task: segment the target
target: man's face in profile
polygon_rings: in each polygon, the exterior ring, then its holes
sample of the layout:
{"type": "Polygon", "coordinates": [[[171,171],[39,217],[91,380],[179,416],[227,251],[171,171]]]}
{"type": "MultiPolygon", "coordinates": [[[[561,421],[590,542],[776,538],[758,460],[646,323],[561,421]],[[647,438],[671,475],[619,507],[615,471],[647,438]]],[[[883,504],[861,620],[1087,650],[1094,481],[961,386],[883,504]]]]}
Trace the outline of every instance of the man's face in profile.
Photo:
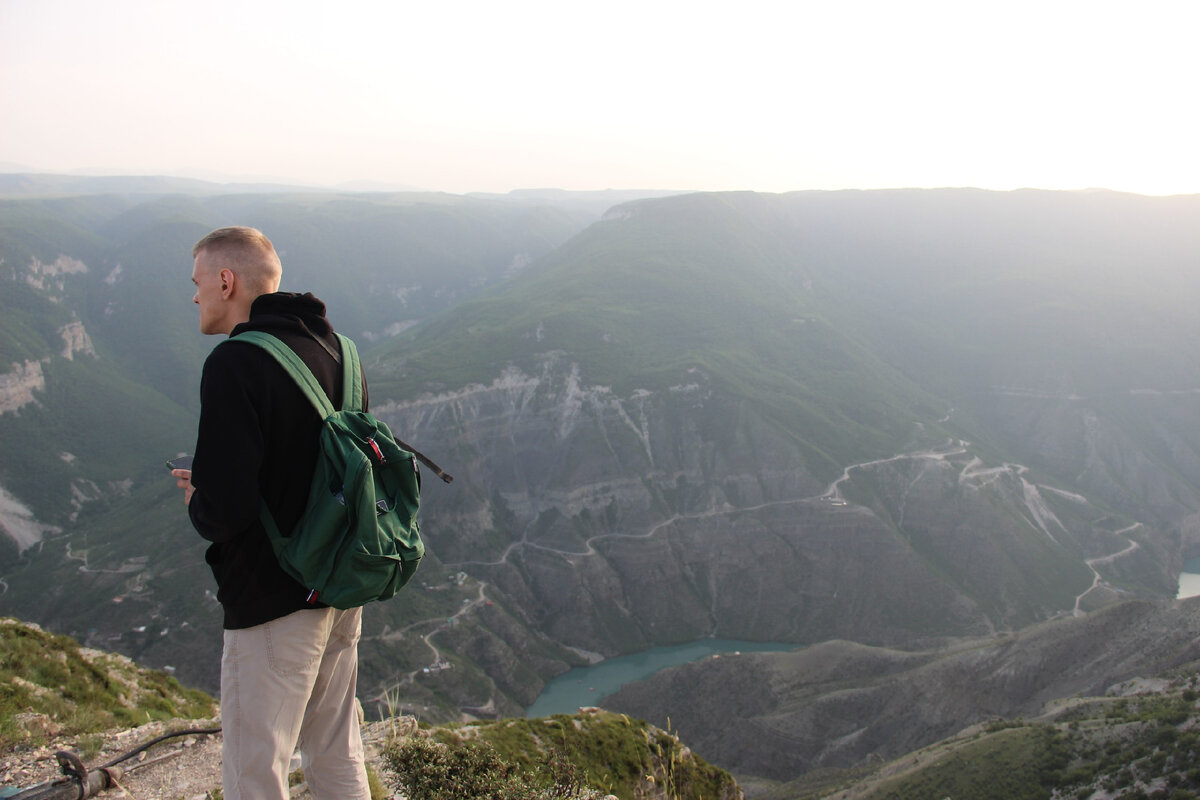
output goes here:
{"type": "Polygon", "coordinates": [[[213,258],[206,251],[202,251],[195,256],[192,280],[197,289],[192,301],[199,306],[199,330],[204,334],[229,333],[222,326],[225,308],[223,280],[220,269],[213,258]]]}

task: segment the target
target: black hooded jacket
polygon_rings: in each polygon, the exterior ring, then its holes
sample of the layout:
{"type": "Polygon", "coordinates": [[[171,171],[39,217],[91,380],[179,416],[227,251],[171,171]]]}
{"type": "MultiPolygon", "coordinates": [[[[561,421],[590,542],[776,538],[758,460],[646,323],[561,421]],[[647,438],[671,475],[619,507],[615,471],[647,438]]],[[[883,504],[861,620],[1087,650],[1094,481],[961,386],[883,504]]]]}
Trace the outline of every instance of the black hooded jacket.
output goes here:
{"type": "MultiPolygon", "coordinates": [[[[216,579],[226,629],[239,629],[261,624],[310,606],[305,600],[306,588],[282,571],[259,519],[262,498],[285,536],[304,513],[317,455],[321,417],[292,379],[268,352],[253,344],[234,341],[218,344],[204,363],[201,385],[201,413],[191,481],[196,489],[189,506],[190,519],[201,536],[212,542],[205,555],[216,579]]],[[[234,328],[231,336],[249,330],[269,331],[303,358],[337,409],[341,407],[342,366],[313,337],[318,336],[337,352],[340,346],[325,316],[325,305],[311,294],[275,293],[255,299],[249,321],[234,328]]]]}

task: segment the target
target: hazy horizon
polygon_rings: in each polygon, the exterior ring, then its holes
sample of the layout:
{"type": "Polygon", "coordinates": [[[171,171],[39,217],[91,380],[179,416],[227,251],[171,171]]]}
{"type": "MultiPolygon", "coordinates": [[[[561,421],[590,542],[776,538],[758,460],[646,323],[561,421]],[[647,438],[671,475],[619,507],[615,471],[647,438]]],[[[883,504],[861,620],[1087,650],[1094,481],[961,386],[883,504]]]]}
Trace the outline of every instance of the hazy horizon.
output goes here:
{"type": "Polygon", "coordinates": [[[901,6],[876,0],[836,4],[749,2],[732,9],[704,9],[665,0],[581,8],[534,0],[500,6],[471,0],[417,7],[358,0],[332,7],[307,1],[218,0],[204,7],[126,0],[97,5],[55,0],[0,0],[0,102],[11,121],[0,130],[0,163],[39,172],[167,175],[331,187],[359,183],[459,193],[550,187],[572,190],[630,189],[694,191],[976,187],[984,189],[1105,189],[1151,195],[1200,193],[1200,162],[1192,152],[1200,123],[1187,102],[1196,57],[1190,40],[1200,9],[1181,0],[1107,9],[1080,2],[1020,2],[994,6],[927,0],[901,6]]]}
{"type": "Polygon", "coordinates": [[[1192,192],[1166,192],[1158,194],[1117,189],[1101,186],[1090,186],[1063,189],[1025,186],[998,189],[978,186],[896,186],[793,189],[789,190],[721,189],[713,190],[701,188],[681,190],[670,187],[643,186],[618,188],[607,186],[582,187],[569,189],[559,186],[516,186],[501,190],[477,190],[449,191],[367,178],[330,183],[322,183],[278,176],[248,175],[232,175],[206,170],[182,170],[174,172],[115,168],[84,168],[69,170],[40,169],[21,165],[0,163],[0,174],[19,174],[87,178],[160,178],[204,181],[218,185],[269,186],[337,192],[403,192],[462,195],[502,195],[526,192],[557,192],[590,193],[619,192],[665,194],[717,191],[749,191],[767,194],[783,194],[799,191],[846,191],[973,190],[1003,192],[1018,191],[1106,192],[1154,197],[1167,197],[1200,194],[1200,190],[1192,192]]]}

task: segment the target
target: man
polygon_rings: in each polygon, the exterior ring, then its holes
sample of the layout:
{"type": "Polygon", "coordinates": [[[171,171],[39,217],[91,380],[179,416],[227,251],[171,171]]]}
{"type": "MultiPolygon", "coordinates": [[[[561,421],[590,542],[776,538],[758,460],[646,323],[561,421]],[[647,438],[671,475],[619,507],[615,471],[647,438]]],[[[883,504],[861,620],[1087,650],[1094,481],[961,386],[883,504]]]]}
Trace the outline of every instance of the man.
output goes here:
{"type": "MultiPolygon", "coordinates": [[[[361,608],[344,611],[306,603],[306,589],[282,570],[259,519],[264,500],[282,532],[290,531],[303,514],[316,460],[321,418],[275,358],[256,345],[234,341],[217,346],[205,361],[201,383],[201,414],[192,470],[174,469],[195,529],[211,543],[205,557],[216,579],[224,617],[224,645],[221,666],[221,712],[223,735],[223,789],[225,800],[286,800],[290,757],[298,741],[305,778],[318,800],[369,800],[356,702],[357,646],[361,629],[361,608]]],[[[272,243],[256,228],[234,227],[212,231],[193,247],[195,296],[202,333],[233,335],[248,330],[265,330],[282,340],[309,366],[335,407],[340,407],[342,378],[338,342],[325,316],[325,305],[312,295],[277,292],[283,270],[272,243]]]]}

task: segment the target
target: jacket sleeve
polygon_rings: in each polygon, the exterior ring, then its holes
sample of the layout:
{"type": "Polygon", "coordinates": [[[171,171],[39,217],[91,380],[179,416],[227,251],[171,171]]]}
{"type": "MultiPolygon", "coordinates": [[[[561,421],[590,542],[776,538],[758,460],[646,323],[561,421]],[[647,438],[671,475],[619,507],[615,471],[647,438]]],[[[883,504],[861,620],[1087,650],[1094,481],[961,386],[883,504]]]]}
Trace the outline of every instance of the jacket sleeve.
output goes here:
{"type": "Polygon", "coordinates": [[[255,387],[260,385],[248,360],[239,356],[240,346],[217,346],[205,362],[201,382],[201,412],[193,465],[192,482],[196,489],[189,505],[189,515],[194,526],[203,538],[215,542],[226,542],[239,536],[252,527],[259,518],[260,503],[259,472],[264,459],[264,440],[260,419],[262,400],[254,396],[255,387]]]}

